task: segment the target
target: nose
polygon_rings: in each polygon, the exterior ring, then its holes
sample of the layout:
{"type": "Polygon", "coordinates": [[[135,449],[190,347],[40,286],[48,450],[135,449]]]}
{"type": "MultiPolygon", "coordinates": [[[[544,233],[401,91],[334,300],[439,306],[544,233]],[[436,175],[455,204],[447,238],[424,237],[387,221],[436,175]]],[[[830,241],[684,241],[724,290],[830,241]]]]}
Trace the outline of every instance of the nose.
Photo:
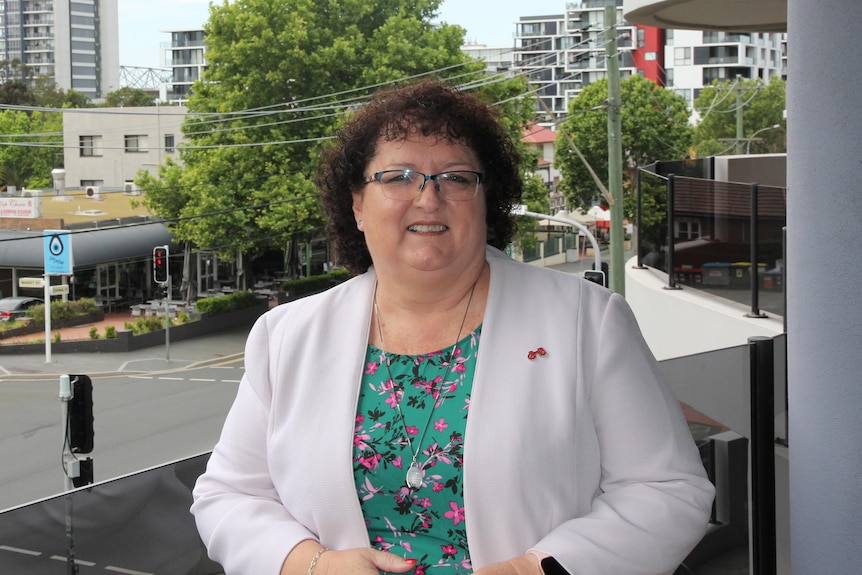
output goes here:
{"type": "Polygon", "coordinates": [[[434,186],[436,191],[439,192],[440,188],[439,182],[436,175],[432,175],[422,174],[423,180],[420,185],[419,191],[420,195],[424,190],[425,186],[429,180],[433,181],[434,186]]]}
{"type": "Polygon", "coordinates": [[[421,183],[418,194],[416,197],[415,201],[420,204],[427,205],[426,209],[435,209],[435,207],[443,203],[443,202],[440,192],[440,186],[436,176],[431,176],[423,174],[424,179],[421,183]],[[430,179],[434,183],[430,189],[431,193],[427,194],[423,193],[426,185],[430,179]]]}

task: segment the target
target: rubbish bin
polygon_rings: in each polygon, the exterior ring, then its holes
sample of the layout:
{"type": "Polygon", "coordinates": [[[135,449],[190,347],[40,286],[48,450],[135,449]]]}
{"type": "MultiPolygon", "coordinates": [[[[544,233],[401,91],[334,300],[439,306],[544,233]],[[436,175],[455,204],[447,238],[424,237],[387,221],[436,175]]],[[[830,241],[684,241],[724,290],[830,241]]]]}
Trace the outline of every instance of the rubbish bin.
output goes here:
{"type": "Polygon", "coordinates": [[[774,268],[774,269],[760,272],[760,285],[762,289],[770,291],[780,291],[783,287],[783,270],[779,268],[774,268]]]}
{"type": "Polygon", "coordinates": [[[702,272],[702,284],[706,286],[730,286],[730,268],[731,264],[722,262],[710,262],[703,264],[701,268],[702,272]]]}
{"type": "Polygon", "coordinates": [[[730,265],[730,287],[736,289],[747,289],[751,287],[750,270],[751,266],[750,262],[736,262],[730,265]]]}

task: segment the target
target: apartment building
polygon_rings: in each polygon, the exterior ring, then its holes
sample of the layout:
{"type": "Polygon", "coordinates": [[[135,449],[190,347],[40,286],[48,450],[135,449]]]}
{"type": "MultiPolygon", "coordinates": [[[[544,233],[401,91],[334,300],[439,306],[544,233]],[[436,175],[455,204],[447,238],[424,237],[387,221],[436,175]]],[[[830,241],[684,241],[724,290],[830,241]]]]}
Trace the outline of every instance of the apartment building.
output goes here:
{"type": "MultiPolygon", "coordinates": [[[[33,72],[33,77],[50,75],[61,89],[79,91],[94,100],[102,99],[110,92],[119,88],[118,13],[116,0],[6,0],[0,3],[0,60],[19,61],[33,72]]],[[[4,72],[8,74],[10,70],[0,71],[0,77],[4,72]]]]}
{"type": "Polygon", "coordinates": [[[607,76],[606,47],[611,37],[604,15],[605,6],[616,6],[616,39],[620,56],[620,72],[622,77],[638,74],[680,93],[691,104],[704,86],[715,80],[722,81],[736,78],[768,80],[775,76],[786,77],[786,34],[679,30],[667,30],[631,24],[623,17],[623,0],[584,0],[580,2],[561,2],[562,14],[542,16],[522,16],[516,24],[513,72],[526,74],[543,103],[539,111],[546,114],[550,111],[558,119],[566,114],[569,104],[586,86],[607,76]]]}
{"type": "Polygon", "coordinates": [[[513,51],[512,47],[494,47],[481,44],[465,44],[460,50],[474,59],[485,63],[487,72],[491,74],[511,74],[513,66],[513,51]]]}
{"type": "Polygon", "coordinates": [[[780,33],[727,32],[719,31],[668,30],[665,51],[665,59],[667,63],[666,87],[683,96],[691,106],[702,88],[715,81],[722,82],[740,77],[747,80],[760,79],[766,82],[775,77],[786,77],[786,34],[780,33]]]}
{"type": "Polygon", "coordinates": [[[171,43],[162,45],[162,66],[171,71],[171,82],[161,85],[160,92],[160,100],[167,102],[183,103],[188,100],[193,83],[201,78],[203,71],[206,67],[206,46],[203,29],[165,31],[171,35],[171,43]]]}
{"type": "Polygon", "coordinates": [[[635,62],[635,40],[638,36],[636,27],[625,22],[622,9],[622,0],[586,0],[582,2],[560,3],[565,13],[545,16],[522,16],[516,23],[514,57],[514,72],[525,74],[541,100],[540,112],[560,116],[566,114],[569,102],[574,98],[588,85],[607,76],[607,70],[605,49],[613,31],[606,26],[604,9],[606,5],[616,6],[616,36],[620,57],[620,73],[624,77],[638,72],[635,62]]]}

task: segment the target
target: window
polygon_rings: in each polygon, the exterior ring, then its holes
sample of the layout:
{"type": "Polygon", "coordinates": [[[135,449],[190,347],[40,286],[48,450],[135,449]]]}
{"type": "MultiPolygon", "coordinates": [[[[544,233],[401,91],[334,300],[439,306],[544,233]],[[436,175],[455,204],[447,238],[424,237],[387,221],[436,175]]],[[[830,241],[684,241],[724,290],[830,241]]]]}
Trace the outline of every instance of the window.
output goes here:
{"type": "Polygon", "coordinates": [[[173,153],[175,150],[175,136],[172,134],[165,134],[164,139],[164,149],[166,153],[173,153]]]}
{"type": "Polygon", "coordinates": [[[677,229],[676,237],[681,240],[694,240],[700,238],[701,234],[701,229],[700,222],[695,220],[680,220],[675,222],[677,229]]]}
{"type": "Polygon", "coordinates": [[[127,135],[124,137],[125,141],[125,150],[127,153],[148,152],[148,143],[146,135],[127,135]]]}
{"type": "Polygon", "coordinates": [[[95,157],[102,156],[102,136],[80,136],[79,141],[80,157],[95,157]]]}
{"type": "Polygon", "coordinates": [[[692,62],[691,57],[691,47],[678,47],[674,49],[674,63],[676,66],[691,65],[692,62]]]}

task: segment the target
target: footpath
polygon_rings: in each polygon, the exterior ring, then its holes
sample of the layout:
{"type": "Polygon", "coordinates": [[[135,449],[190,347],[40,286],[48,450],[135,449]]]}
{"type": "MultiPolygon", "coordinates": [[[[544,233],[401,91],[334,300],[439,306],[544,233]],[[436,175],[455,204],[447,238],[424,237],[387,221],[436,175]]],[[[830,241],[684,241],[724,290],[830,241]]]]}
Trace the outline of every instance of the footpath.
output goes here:
{"type": "MultiPolygon", "coordinates": [[[[93,376],[121,373],[136,373],[173,370],[196,366],[224,363],[242,358],[249,325],[232,330],[213,333],[204,337],[188,339],[129,352],[115,353],[55,353],[52,349],[49,362],[46,346],[39,346],[39,352],[12,355],[0,354],[0,381],[37,379],[42,380],[63,374],[83,374],[93,376]]],[[[52,335],[59,331],[61,340],[89,339],[90,329],[95,326],[102,335],[106,326],[111,325],[123,330],[125,322],[130,320],[130,313],[107,314],[104,320],[84,325],[52,330],[52,335]]],[[[37,337],[44,338],[44,334],[32,334],[26,337],[31,340],[37,337]]]]}

